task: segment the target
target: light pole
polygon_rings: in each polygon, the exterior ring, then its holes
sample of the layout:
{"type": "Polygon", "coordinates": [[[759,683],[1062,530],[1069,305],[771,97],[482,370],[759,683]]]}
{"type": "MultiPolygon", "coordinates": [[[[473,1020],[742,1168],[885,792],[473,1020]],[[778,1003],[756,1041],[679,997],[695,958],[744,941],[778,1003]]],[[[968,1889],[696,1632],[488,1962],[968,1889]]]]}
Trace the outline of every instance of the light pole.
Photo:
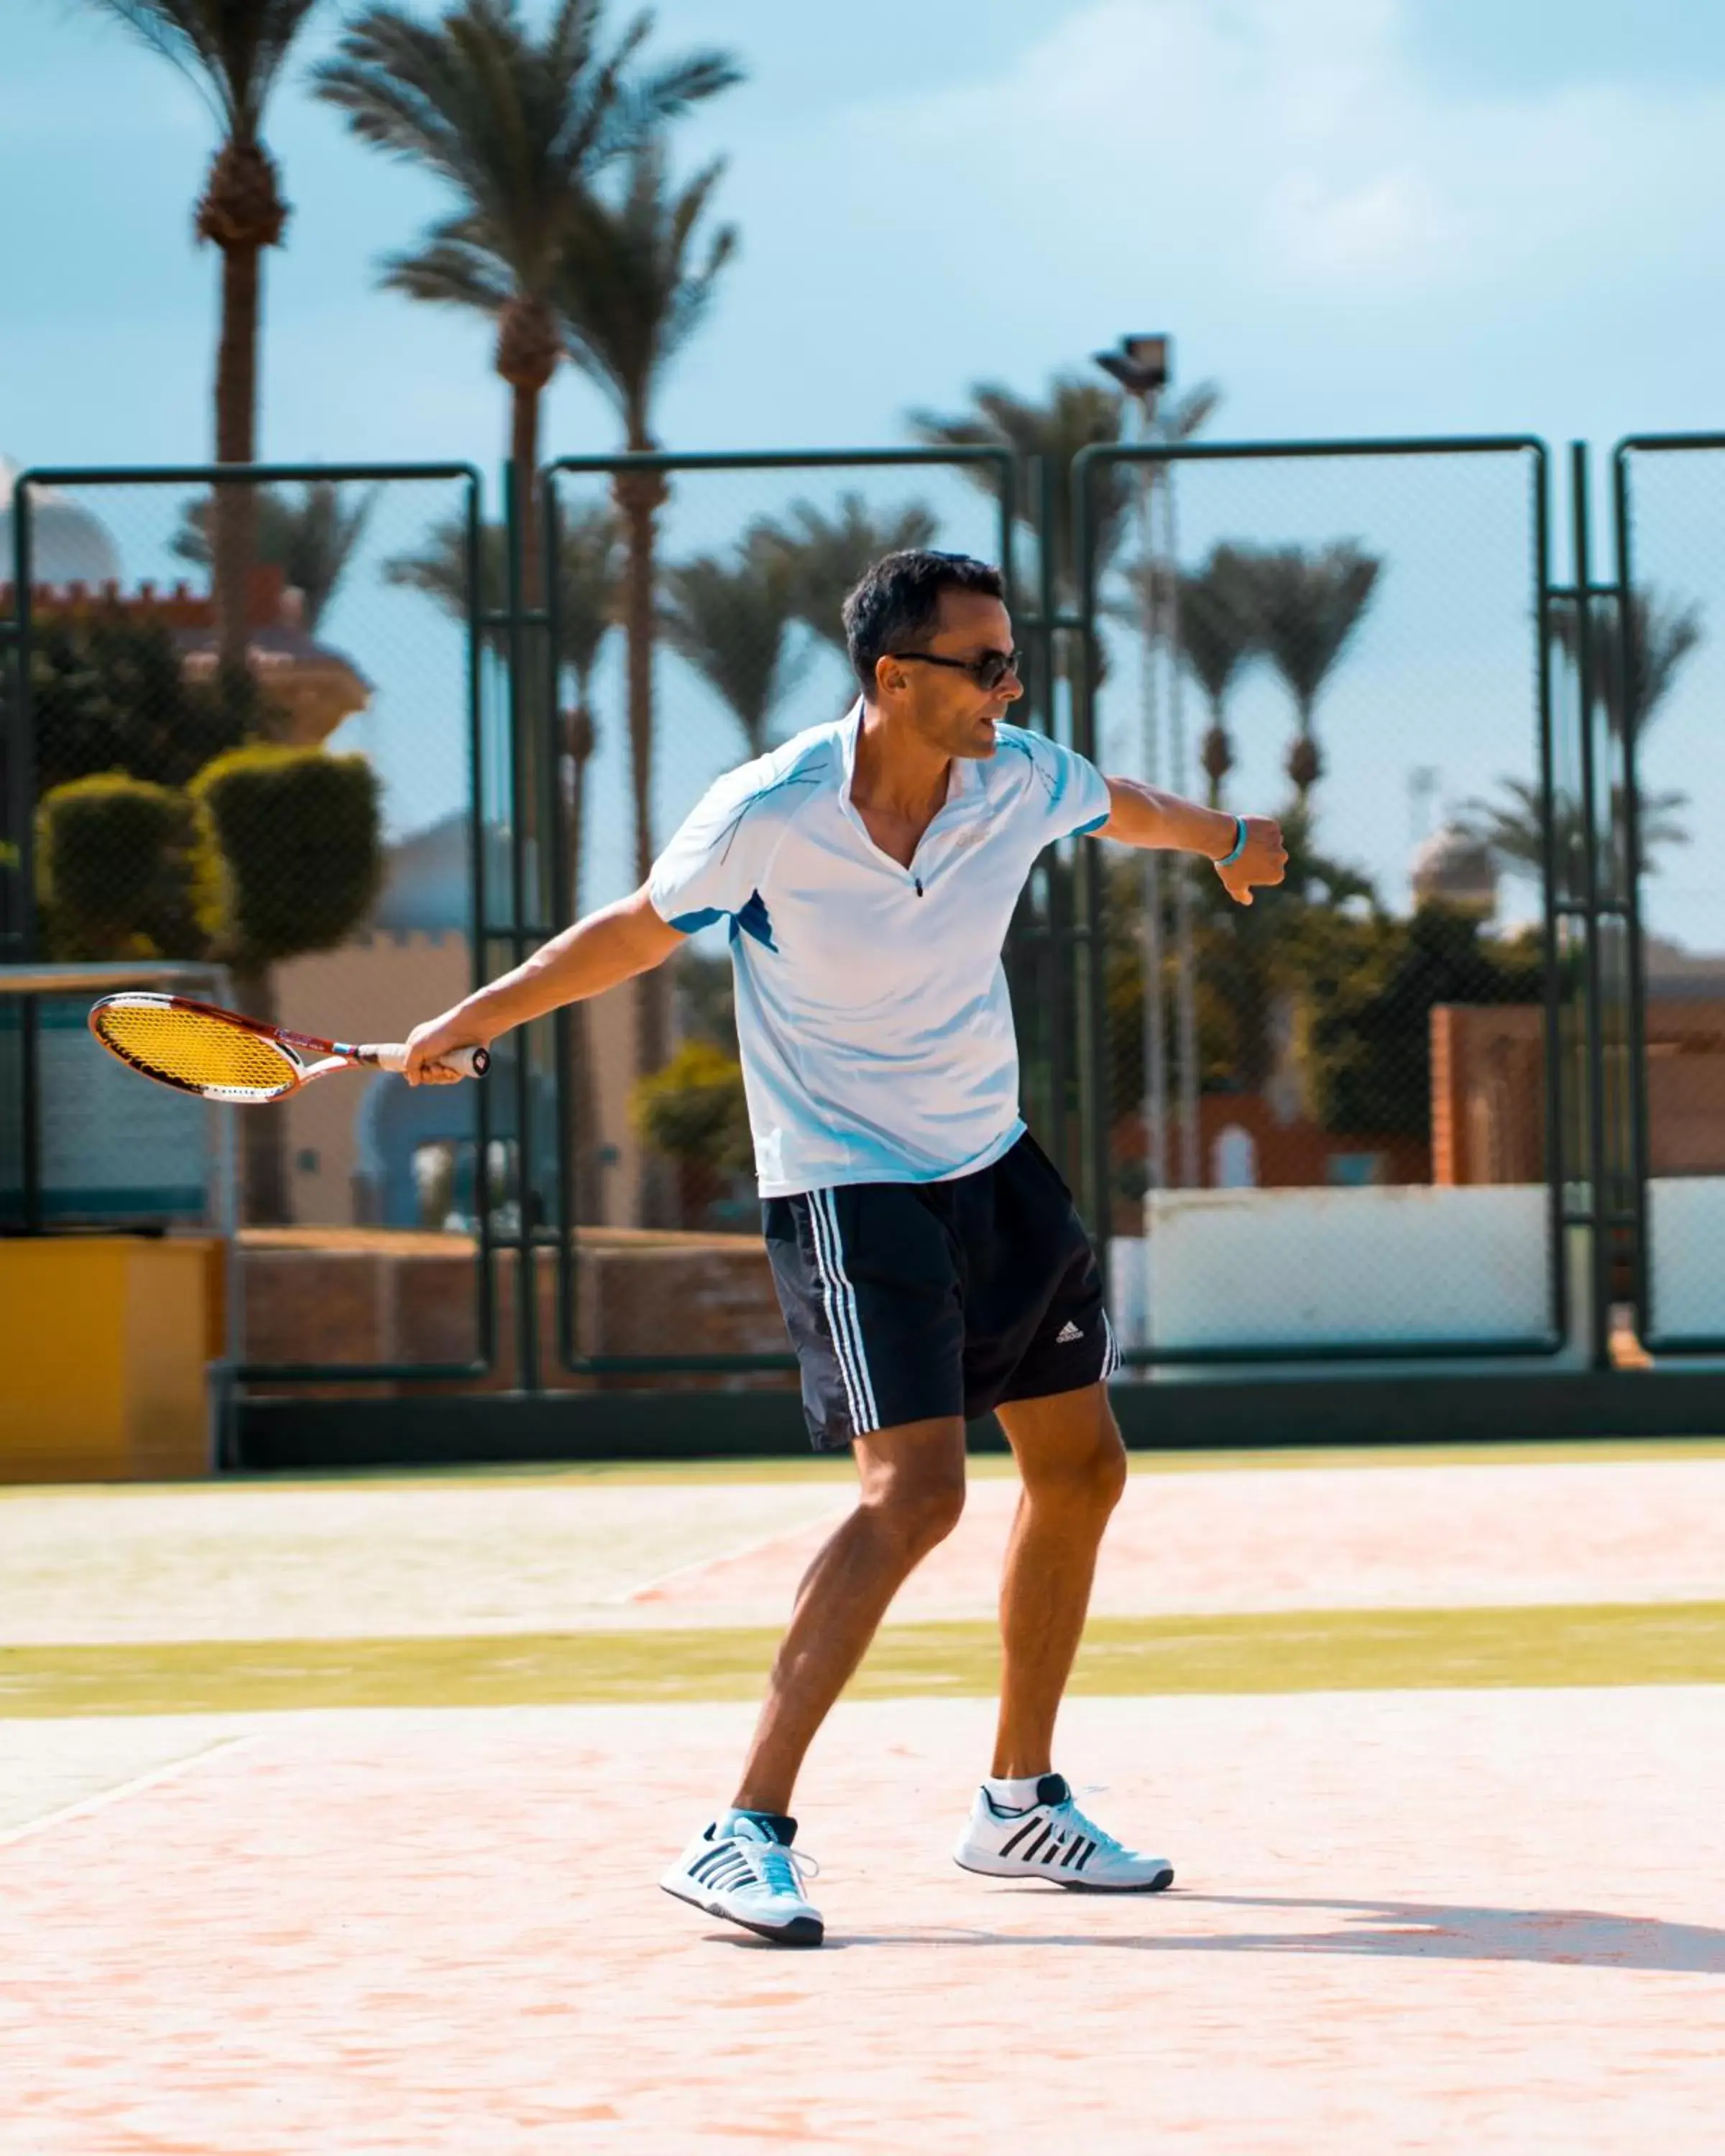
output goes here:
{"type": "MultiPolygon", "coordinates": [[[[1151,1189],[1200,1182],[1198,1104],[1198,1054],[1191,891],[1183,860],[1177,856],[1168,866],[1173,883],[1176,958],[1175,1004],[1180,1134],[1179,1175],[1172,1177],[1168,1161],[1166,1014],[1163,986],[1163,862],[1153,850],[1143,855],[1145,978],[1143,1046],[1146,1067],[1147,1170],[1151,1189]]],[[[1153,462],[1145,463],[1137,490],[1143,652],[1142,675],[1142,737],[1146,780],[1153,786],[1163,783],[1158,655],[1165,640],[1169,664],[1168,783],[1181,792],[1186,779],[1182,674],[1178,653],[1178,572],[1172,475],[1153,462]],[[1155,533],[1155,506],[1158,494],[1163,502],[1163,544],[1159,549],[1155,533]]],[[[1096,354],[1096,362],[1126,390],[1136,406],[1140,444],[1158,439],[1158,403],[1172,372],[1172,340],[1163,334],[1123,337],[1118,351],[1096,354]]]]}

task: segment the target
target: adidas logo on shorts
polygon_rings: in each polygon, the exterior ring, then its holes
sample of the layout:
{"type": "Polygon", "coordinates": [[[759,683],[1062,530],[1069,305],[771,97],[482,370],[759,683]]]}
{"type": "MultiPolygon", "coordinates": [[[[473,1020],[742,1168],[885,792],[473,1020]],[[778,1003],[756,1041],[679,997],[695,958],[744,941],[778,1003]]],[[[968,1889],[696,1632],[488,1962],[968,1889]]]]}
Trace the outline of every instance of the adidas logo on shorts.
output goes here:
{"type": "Polygon", "coordinates": [[[1084,1335],[1073,1322],[1068,1321],[1056,1336],[1055,1344],[1067,1344],[1081,1340],[1084,1335]]]}

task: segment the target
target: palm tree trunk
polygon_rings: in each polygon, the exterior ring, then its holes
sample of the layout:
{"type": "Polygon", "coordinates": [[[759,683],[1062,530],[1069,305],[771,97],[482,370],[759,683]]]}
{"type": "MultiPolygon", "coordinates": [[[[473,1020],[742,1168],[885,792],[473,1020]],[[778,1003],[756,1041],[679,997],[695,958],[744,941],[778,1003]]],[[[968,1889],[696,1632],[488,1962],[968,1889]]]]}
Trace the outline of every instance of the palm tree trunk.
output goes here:
{"type": "MultiPolygon", "coordinates": [[[[262,1111],[239,1116],[242,1225],[254,1226],[285,1224],[291,1218],[285,1167],[285,1133],[279,1112],[262,1111]]],[[[275,977],[270,967],[234,964],[229,973],[236,1004],[241,1012],[272,1024],[279,1023],[275,977]]]]}
{"type": "MultiPolygon", "coordinates": [[[[260,247],[238,241],[222,246],[221,321],[214,387],[216,458],[222,465],[249,465],[255,460],[256,362],[260,290],[260,247]]],[[[224,669],[245,665],[249,625],[249,591],[254,547],[255,501],[250,482],[218,485],[214,490],[212,518],[212,583],[218,664],[224,669]]]]}
{"type": "MultiPolygon", "coordinates": [[[[666,495],[665,482],[657,472],[619,472],[614,487],[624,524],[626,547],[624,611],[627,649],[627,685],[635,882],[644,885],[653,865],[652,794],[655,718],[654,677],[657,613],[655,552],[657,512],[666,495]]],[[[668,980],[661,968],[638,977],[635,993],[636,1045],[635,1071],[638,1080],[660,1070],[667,1060],[669,1033],[668,980]]],[[[666,1225],[671,1207],[669,1178],[650,1154],[643,1169],[640,1197],[642,1225],[666,1225]]],[[[631,449],[647,447],[645,441],[631,439],[631,449]]]]}
{"type": "MultiPolygon", "coordinates": [[[[578,1002],[568,1009],[569,1070],[566,1111],[568,1120],[570,1156],[573,1163],[571,1226],[600,1223],[603,1211],[598,1156],[600,1132],[587,1006],[578,1002]]],[[[568,874],[567,891],[571,919],[581,918],[586,774],[588,756],[579,745],[565,757],[569,777],[567,815],[568,874]]],[[[592,741],[592,730],[583,692],[569,732],[577,743],[592,741]]]]}
{"type": "Polygon", "coordinates": [[[543,603],[545,584],[540,542],[537,508],[539,415],[542,391],[540,387],[516,382],[511,388],[511,457],[515,476],[515,503],[521,532],[522,600],[526,607],[535,609],[543,603]]]}

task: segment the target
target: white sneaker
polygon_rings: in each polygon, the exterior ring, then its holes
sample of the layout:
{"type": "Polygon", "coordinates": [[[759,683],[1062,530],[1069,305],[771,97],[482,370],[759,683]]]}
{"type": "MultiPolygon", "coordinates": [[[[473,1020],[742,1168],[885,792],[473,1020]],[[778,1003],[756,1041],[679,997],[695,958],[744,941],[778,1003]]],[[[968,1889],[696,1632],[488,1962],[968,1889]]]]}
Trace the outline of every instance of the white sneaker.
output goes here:
{"type": "Polygon", "coordinates": [[[1076,1892],[1158,1892],[1171,1885],[1175,1873],[1168,1860],[1127,1850],[1080,1811],[1064,1777],[1052,1773],[1038,1780],[1036,1803],[1021,1811],[999,1809],[984,1789],[979,1789],[969,1823],[954,1850],[955,1861],[963,1869],[994,1878],[1042,1879],[1076,1892]]]}
{"type": "Polygon", "coordinates": [[[801,1876],[819,1867],[790,1847],[796,1829],[795,1820],[781,1815],[736,1815],[728,1828],[714,1822],[696,1838],[660,1882],[664,1891],[714,1916],[719,1917],[782,1945],[808,1947],[821,1945],[824,1937],[823,1919],[801,1893],[801,1876]]]}

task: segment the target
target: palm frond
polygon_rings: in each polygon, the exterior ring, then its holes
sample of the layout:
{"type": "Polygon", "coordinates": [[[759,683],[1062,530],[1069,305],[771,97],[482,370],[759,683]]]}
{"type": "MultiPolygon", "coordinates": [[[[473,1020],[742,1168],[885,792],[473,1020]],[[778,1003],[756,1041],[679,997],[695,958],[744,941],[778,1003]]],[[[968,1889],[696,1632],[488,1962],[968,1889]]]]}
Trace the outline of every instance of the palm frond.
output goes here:
{"type": "MultiPolygon", "coordinates": [[[[1620,615],[1615,597],[1599,596],[1593,602],[1596,613],[1591,649],[1595,682],[1612,734],[1620,737],[1630,711],[1642,728],[1652,720],[1674,686],[1686,660],[1704,639],[1702,610],[1697,602],[1683,602],[1649,587],[1632,593],[1626,619],[1620,615]]],[[[1574,665],[1579,660],[1579,624],[1573,602],[1556,602],[1548,614],[1553,637],[1574,665]]]]}
{"type": "Polygon", "coordinates": [[[1129,604],[1109,607],[1118,617],[1141,626],[1148,615],[1157,632],[1165,634],[1168,615],[1181,655],[1206,696],[1216,727],[1224,725],[1225,699],[1240,670],[1260,649],[1249,557],[1240,549],[1225,544],[1214,547],[1203,571],[1172,577],[1167,563],[1139,560],[1128,564],[1122,572],[1132,598],[1129,604]]]}
{"type": "Polygon", "coordinates": [[[566,329],[571,361],[610,397],[621,415],[631,447],[647,445],[651,401],[664,373],[707,311],[719,274],[735,251],[737,234],[728,225],[711,234],[701,262],[693,261],[699,225],[725,167],[716,160],[678,190],[670,178],[663,141],[656,136],[629,155],[624,186],[618,199],[588,188],[576,200],[565,228],[556,300],[566,329]]]}
{"type": "Polygon", "coordinates": [[[451,239],[431,242],[417,253],[386,257],[379,266],[379,285],[428,302],[457,305],[491,314],[500,311],[511,300],[511,290],[496,259],[488,250],[451,239]]]}
{"type": "MultiPolygon", "coordinates": [[[[1069,373],[1052,378],[1044,401],[1038,404],[997,383],[978,383],[971,392],[973,411],[950,416],[919,409],[908,415],[911,430],[919,440],[932,447],[968,447],[997,444],[1014,449],[1020,459],[1018,495],[1012,507],[1020,529],[1050,547],[1056,589],[1069,603],[1076,594],[1077,552],[1070,503],[1072,465],[1080,451],[1094,444],[1117,441],[1121,434],[1124,401],[1118,393],[1069,373]],[[1046,472],[1052,513],[1046,532],[1042,531],[1034,467],[1038,459],[1046,472]]],[[[1118,465],[1105,467],[1091,493],[1091,542],[1096,564],[1103,567],[1117,547],[1132,485],[1127,470],[1118,465]]],[[[969,466],[965,475],[990,495],[998,491],[999,476],[991,466],[969,466]]]]}
{"type": "MultiPolygon", "coordinates": [[[[1543,875],[1545,861],[1545,811],[1539,786],[1516,778],[1503,778],[1496,799],[1475,797],[1463,803],[1455,819],[1456,829],[1487,849],[1504,872],[1538,879],[1543,875]]],[[[1650,874],[1657,870],[1657,855],[1670,845],[1688,844],[1690,834],[1680,813],[1688,806],[1689,796],[1679,790],[1644,790],[1638,803],[1638,833],[1643,865],[1650,874]]],[[[1587,840],[1584,814],[1573,797],[1558,795],[1552,806],[1552,843],[1560,878],[1571,888],[1580,888],[1584,873],[1584,851],[1587,840]]],[[[1624,802],[1614,791],[1611,825],[1620,862],[1624,843],[1624,802]]]]}
{"type": "MultiPolygon", "coordinates": [[[[621,539],[616,518],[608,507],[589,506],[561,521],[558,536],[557,651],[559,663],[570,670],[584,699],[603,645],[617,620],[622,578],[621,539]]],[[[448,617],[465,624],[471,606],[468,526],[465,517],[442,520],[427,532],[418,553],[391,558],[382,567],[385,582],[424,593],[448,617]]],[[[478,604],[485,613],[500,613],[507,607],[508,536],[506,526],[497,523],[482,528],[475,564],[478,604]]],[[[494,629],[485,633],[494,648],[502,649],[508,632],[494,629]]]]}
{"type": "MultiPolygon", "coordinates": [[[[288,584],[300,593],[305,628],[315,631],[349,566],[382,489],[375,485],[351,500],[349,490],[331,480],[308,481],[295,495],[286,488],[261,487],[254,491],[254,550],[257,561],[280,568],[288,584]]],[[[208,567],[213,560],[213,500],[208,494],[183,505],[181,524],[170,542],[170,551],[180,559],[208,567]]]]}
{"type": "Polygon", "coordinates": [[[835,513],[830,515],[805,500],[793,504],[782,524],[763,520],[751,531],[751,544],[778,549],[787,566],[790,611],[815,634],[843,653],[847,644],[841,616],[844,601],[871,564],[890,553],[929,547],[937,534],[937,519],[927,507],[915,501],[891,510],[872,511],[860,494],[851,490],[840,497],[835,513]]]}
{"type": "Polygon", "coordinates": [[[1295,703],[1302,733],[1309,732],[1312,712],[1320,691],[1366,613],[1383,565],[1350,540],[1313,550],[1294,547],[1241,552],[1248,569],[1260,647],[1282,678],[1295,703]]]}
{"type": "Polygon", "coordinates": [[[224,131],[235,141],[255,141],[267,103],[300,28],[321,0],[87,0],[89,4],[120,22],[186,76],[212,105],[224,131]]]}
{"type": "Polygon", "coordinates": [[[798,669],[787,651],[786,636],[793,617],[788,560],[766,535],[757,531],[730,561],[704,555],[666,568],[661,624],[668,642],[702,675],[737,720],[752,756],[766,751],[770,716],[790,688],[798,669]]]}
{"type": "Polygon", "coordinates": [[[356,135],[391,155],[427,167],[456,193],[460,207],[413,255],[392,260],[385,281],[418,297],[454,301],[494,313],[508,300],[549,301],[573,201],[639,133],[639,116],[658,95],[679,112],[736,78],[724,54],[701,51],[640,75],[636,63],[652,25],[639,16],[607,51],[600,50],[600,0],[562,0],[541,33],[528,23],[517,0],[455,0],[437,21],[420,21],[401,6],[374,5],[347,26],[335,54],[313,73],[316,95],[345,113],[356,135]],[[453,241],[467,256],[459,265],[445,250],[453,241]]]}

